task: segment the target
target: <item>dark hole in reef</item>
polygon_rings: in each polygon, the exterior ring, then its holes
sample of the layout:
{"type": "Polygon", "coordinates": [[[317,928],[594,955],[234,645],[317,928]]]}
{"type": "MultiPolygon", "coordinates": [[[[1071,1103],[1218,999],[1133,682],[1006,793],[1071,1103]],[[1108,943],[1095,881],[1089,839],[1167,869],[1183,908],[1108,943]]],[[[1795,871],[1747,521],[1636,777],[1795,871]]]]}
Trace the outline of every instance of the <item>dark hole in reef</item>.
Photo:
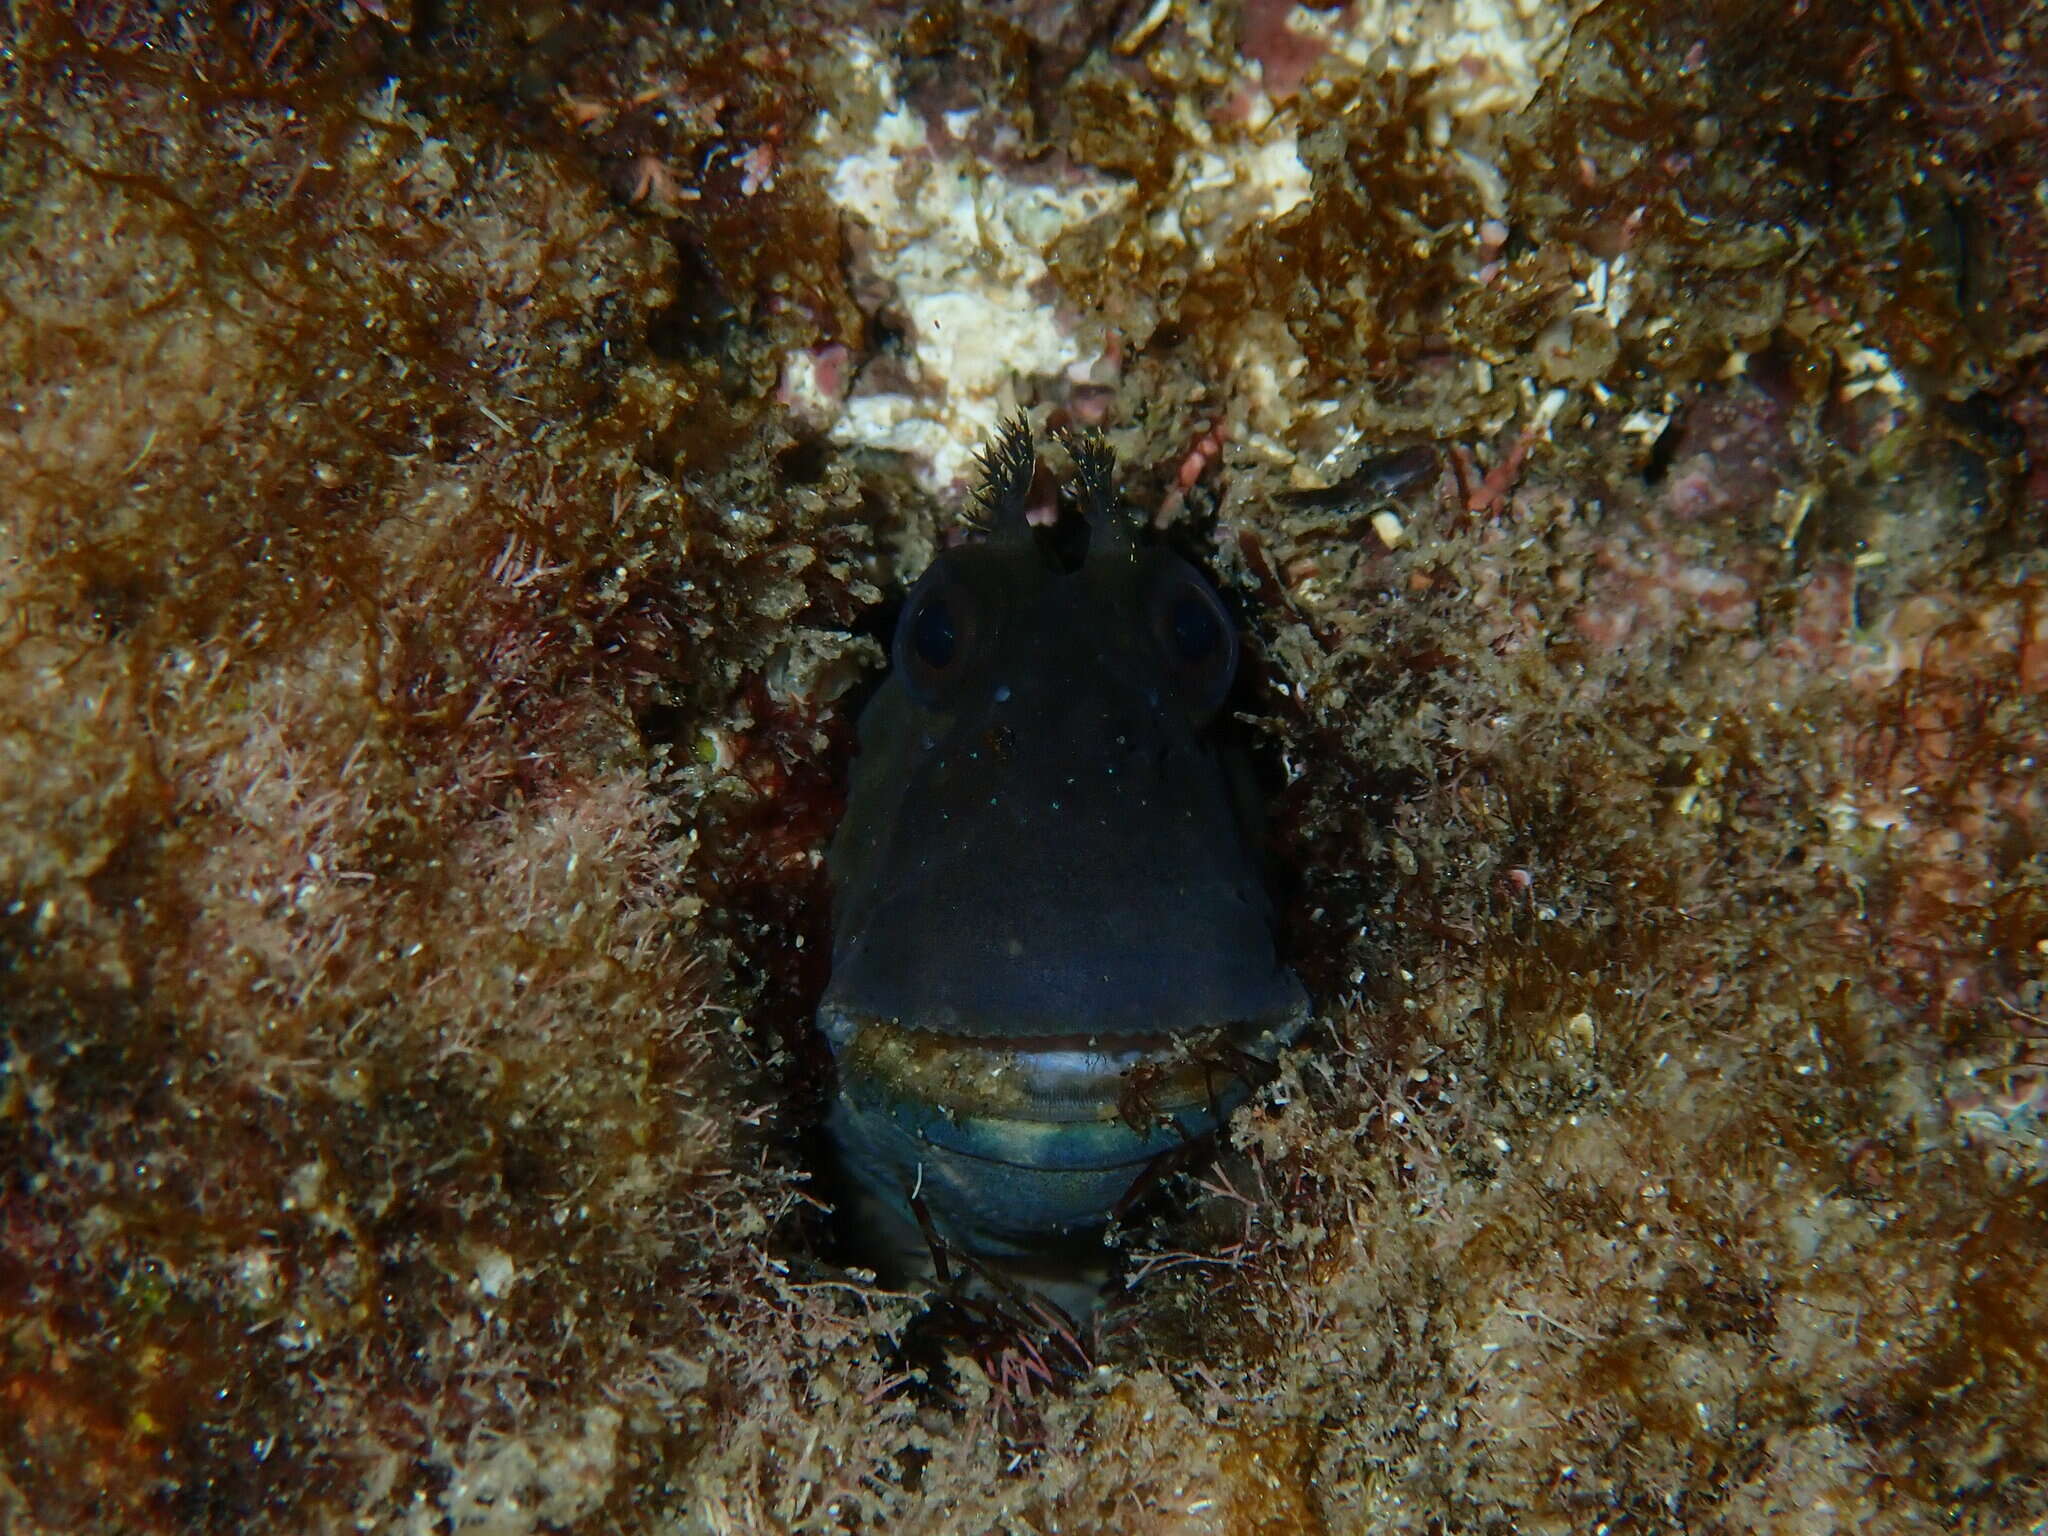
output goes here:
{"type": "Polygon", "coordinates": [[[1939,402],[1939,422],[1952,462],[1986,521],[1991,550],[1998,553],[2024,553],[2038,548],[2048,539],[2048,502],[2027,492],[2026,435],[2008,412],[2008,402],[1985,392],[1976,392],[1960,400],[1939,402]]]}
{"type": "Polygon", "coordinates": [[[521,1133],[509,1133],[501,1140],[498,1150],[498,1178],[503,1191],[516,1202],[527,1203],[559,1190],[559,1146],[550,1129],[537,1135],[529,1130],[521,1133]]]}
{"type": "Polygon", "coordinates": [[[1745,372],[1747,382],[1762,393],[1779,412],[1788,411],[1798,402],[1802,389],[1800,381],[1801,365],[1797,350],[1781,332],[1774,336],[1770,344],[1749,356],[1745,372]]]}
{"type": "Polygon", "coordinates": [[[1942,399],[1934,403],[1946,429],[1988,457],[2011,458],[2025,452],[2025,435],[2011,420],[1998,400],[1980,391],[1958,400],[1942,399]]]}
{"type": "Polygon", "coordinates": [[[84,881],[88,895],[104,913],[140,907],[151,893],[156,882],[159,838],[146,824],[125,827],[119,840],[84,881]]]}
{"type": "Polygon", "coordinates": [[[866,327],[867,352],[871,355],[884,353],[899,356],[909,353],[911,339],[906,318],[892,308],[882,308],[868,317],[866,327]]]}
{"type": "Polygon", "coordinates": [[[734,312],[717,269],[701,245],[680,230],[672,238],[677,264],[674,299],[649,319],[646,340],[653,355],[667,361],[685,361],[708,356],[722,350],[733,323],[734,312]]]}
{"type": "Polygon", "coordinates": [[[88,576],[81,595],[85,608],[109,639],[118,639],[130,633],[152,609],[161,592],[162,584],[133,573],[111,569],[88,576]]]}
{"type": "Polygon", "coordinates": [[[1683,436],[1686,411],[1683,407],[1673,412],[1669,420],[1652,445],[1642,472],[1645,483],[1653,487],[1661,485],[1668,475],[1683,436]]]}
{"type": "Polygon", "coordinates": [[[908,1492],[915,1493],[921,1491],[924,1472],[930,1460],[930,1450],[912,1445],[898,1452],[896,1458],[901,1486],[908,1492]]]}
{"type": "Polygon", "coordinates": [[[689,716],[689,712],[674,704],[654,700],[642,706],[634,715],[634,723],[643,743],[651,747],[674,746],[689,716]]]}
{"type": "Polygon", "coordinates": [[[823,480],[834,458],[830,442],[822,436],[806,434],[779,453],[775,460],[776,473],[783,484],[793,486],[812,486],[823,480]]]}

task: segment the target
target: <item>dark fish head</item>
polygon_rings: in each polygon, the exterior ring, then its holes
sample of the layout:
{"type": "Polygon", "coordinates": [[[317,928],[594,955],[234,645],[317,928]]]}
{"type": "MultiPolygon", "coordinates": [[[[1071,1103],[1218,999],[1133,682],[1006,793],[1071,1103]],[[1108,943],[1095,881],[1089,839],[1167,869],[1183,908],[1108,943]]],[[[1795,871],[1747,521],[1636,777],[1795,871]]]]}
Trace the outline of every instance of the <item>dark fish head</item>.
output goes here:
{"type": "MultiPolygon", "coordinates": [[[[1023,518],[1032,461],[1029,441],[1015,431],[991,454],[987,537],[939,554],[908,596],[893,643],[893,671],[863,714],[846,818],[828,854],[835,901],[833,967],[819,1022],[837,1052],[872,1062],[883,1039],[894,1053],[878,1103],[899,1121],[932,1110],[918,1138],[962,1141],[960,1152],[1042,1169],[1077,1155],[1127,1169],[1183,1136],[1192,1120],[1132,1137],[1128,1101],[1132,1077],[1182,1040],[1213,1033],[1229,1051],[1271,1055],[1306,1014],[1304,994],[1277,956],[1246,772],[1217,738],[1240,653],[1235,622],[1204,574],[1170,550],[1147,541],[1110,495],[1108,456],[1092,444],[1076,445],[1088,547],[1075,564],[1023,518]],[[992,1103],[981,1080],[1011,1069],[1034,1086],[1006,1105],[992,1103]],[[1058,1145],[1021,1146],[1045,1124],[1062,1124],[1058,1145]],[[979,1140],[960,1129],[979,1117],[997,1127],[979,1140]]],[[[1219,1095],[1198,1085],[1186,1093],[1194,1120],[1220,1119],[1219,1095]]],[[[1106,1216],[1108,1206],[1079,1215],[1021,1217],[1064,1229],[1106,1216]]]]}
{"type": "Polygon", "coordinates": [[[830,854],[835,897],[835,947],[827,1006],[965,1036],[1161,1034],[1278,1017],[1299,1008],[1300,989],[1277,960],[1243,766],[1218,746],[1213,729],[1237,671],[1237,627],[1203,573],[1166,548],[1137,543],[1127,525],[1095,526],[1079,568],[1065,570],[1023,522],[939,555],[911,592],[895,634],[892,674],[863,716],[847,816],[830,854]]]}

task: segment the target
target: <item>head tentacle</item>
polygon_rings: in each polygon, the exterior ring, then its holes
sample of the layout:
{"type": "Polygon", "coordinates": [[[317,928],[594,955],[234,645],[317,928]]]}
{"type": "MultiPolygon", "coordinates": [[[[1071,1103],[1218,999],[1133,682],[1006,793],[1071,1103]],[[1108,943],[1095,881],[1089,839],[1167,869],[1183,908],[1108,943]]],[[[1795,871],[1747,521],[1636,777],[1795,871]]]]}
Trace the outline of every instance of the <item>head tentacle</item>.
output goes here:
{"type": "Polygon", "coordinates": [[[1057,439],[1072,460],[1075,474],[1066,487],[1067,494],[1080,508],[1093,533],[1098,547],[1126,554],[1136,549],[1140,516],[1120,499],[1115,486],[1116,461],[1112,450],[1098,431],[1062,429],[1057,439]]]}
{"type": "Polygon", "coordinates": [[[973,494],[975,522],[993,537],[1014,537],[1028,533],[1028,509],[1037,467],[1037,457],[1030,426],[1020,413],[1004,420],[995,438],[978,455],[979,481],[973,494]]]}

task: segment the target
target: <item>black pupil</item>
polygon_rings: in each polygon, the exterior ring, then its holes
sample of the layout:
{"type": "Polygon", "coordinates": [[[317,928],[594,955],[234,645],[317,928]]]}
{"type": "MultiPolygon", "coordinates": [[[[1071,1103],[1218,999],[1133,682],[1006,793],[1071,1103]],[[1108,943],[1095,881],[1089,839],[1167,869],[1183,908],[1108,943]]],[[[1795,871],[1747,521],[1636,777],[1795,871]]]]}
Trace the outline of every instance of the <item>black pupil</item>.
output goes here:
{"type": "Polygon", "coordinates": [[[1181,595],[1174,603],[1170,615],[1172,640],[1181,660],[1191,664],[1205,662],[1215,653],[1222,639],[1221,626],[1212,608],[1197,595],[1190,593],[1181,595]]]}
{"type": "Polygon", "coordinates": [[[911,639],[917,657],[930,668],[942,670],[951,664],[957,652],[958,636],[951,609],[943,596],[935,594],[922,603],[912,620],[911,639]]]}

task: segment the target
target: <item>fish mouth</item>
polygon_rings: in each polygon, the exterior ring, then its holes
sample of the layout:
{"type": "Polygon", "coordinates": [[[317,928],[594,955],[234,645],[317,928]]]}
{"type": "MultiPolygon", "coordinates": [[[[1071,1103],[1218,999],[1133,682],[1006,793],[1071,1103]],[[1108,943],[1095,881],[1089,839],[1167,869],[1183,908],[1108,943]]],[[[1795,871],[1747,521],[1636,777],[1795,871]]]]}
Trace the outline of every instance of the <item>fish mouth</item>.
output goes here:
{"type": "Polygon", "coordinates": [[[1280,1052],[1300,1035],[1310,1016],[1307,1000],[1277,1016],[1198,1030],[1129,1034],[1042,1034],[1001,1039],[921,1028],[897,1019],[858,1015],[830,1006],[820,1009],[819,1026],[835,1053],[839,1081],[827,1125],[848,1175],[908,1230],[927,1221],[940,1236],[983,1255],[1036,1254],[1047,1240],[1098,1229],[1159,1161],[1204,1144],[1274,1071],[1280,1052]]]}
{"type": "Polygon", "coordinates": [[[1309,1017],[1306,1004],[1277,1018],[1220,1025],[1205,1030],[1141,1035],[1053,1034],[1005,1038],[927,1030],[901,1021],[822,1008],[818,1022],[837,1059],[843,1090],[916,1122],[994,1120],[1053,1126],[1124,1125],[1134,1132],[1195,1119],[1216,1123],[1270,1074],[1280,1052],[1302,1033],[1309,1017]]]}

